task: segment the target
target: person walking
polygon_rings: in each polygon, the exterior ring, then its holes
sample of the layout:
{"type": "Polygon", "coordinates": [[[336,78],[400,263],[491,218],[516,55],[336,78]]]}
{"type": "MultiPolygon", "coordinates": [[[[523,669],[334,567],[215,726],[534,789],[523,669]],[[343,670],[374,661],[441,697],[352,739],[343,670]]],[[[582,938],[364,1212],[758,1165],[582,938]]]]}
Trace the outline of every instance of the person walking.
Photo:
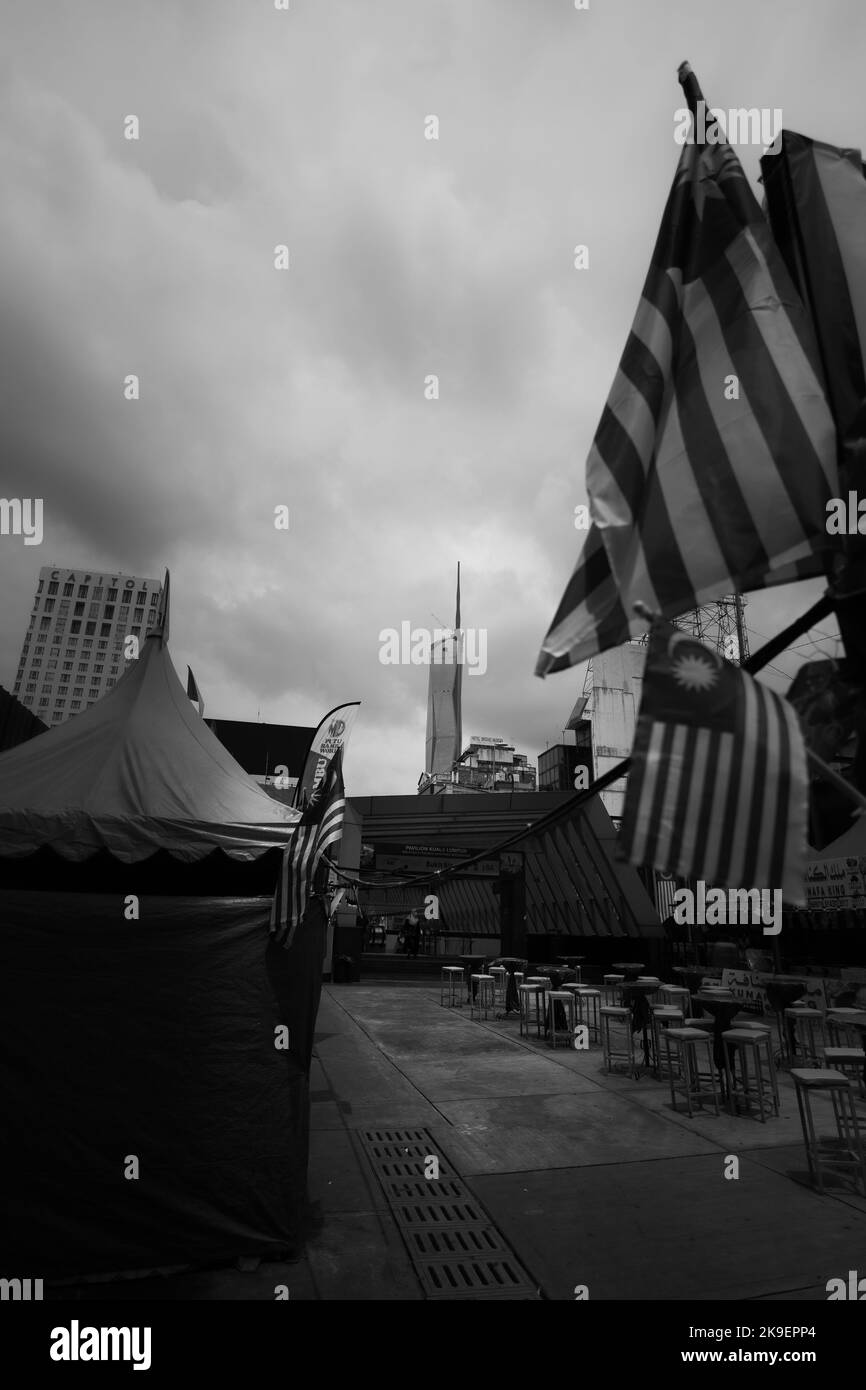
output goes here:
{"type": "Polygon", "coordinates": [[[404,940],[404,948],[407,958],[417,958],[418,954],[420,935],[420,922],[417,914],[413,909],[403,922],[402,933],[404,940]]]}

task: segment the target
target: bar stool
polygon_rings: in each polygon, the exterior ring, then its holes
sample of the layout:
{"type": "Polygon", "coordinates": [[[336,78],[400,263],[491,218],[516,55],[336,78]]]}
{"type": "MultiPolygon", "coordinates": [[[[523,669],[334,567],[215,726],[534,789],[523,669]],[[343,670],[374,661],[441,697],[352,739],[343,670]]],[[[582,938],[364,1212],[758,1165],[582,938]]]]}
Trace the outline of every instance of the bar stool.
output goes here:
{"type": "Polygon", "coordinates": [[[495,1005],[504,1007],[506,1000],[507,983],[508,975],[507,969],[503,966],[491,966],[488,973],[494,978],[495,994],[495,1005]]]}
{"type": "Polygon", "coordinates": [[[575,1001],[577,1012],[578,1023],[586,1024],[589,1036],[598,1043],[601,1038],[600,1006],[603,994],[597,989],[583,986],[575,994],[575,1001]]]}
{"type": "Polygon", "coordinates": [[[544,1008],[545,990],[537,984],[524,983],[518,987],[518,992],[520,1004],[520,1036],[529,1035],[531,1025],[535,1023],[537,1037],[542,1036],[544,1023],[544,1008]]]}
{"type": "Polygon", "coordinates": [[[548,1032],[548,1045],[555,1049],[560,1035],[564,1036],[566,1045],[573,1045],[576,1018],[575,997],[573,992],[562,990],[549,990],[546,995],[548,1032]],[[557,1028],[557,1004],[562,1009],[565,1020],[564,1027],[557,1028]]]}
{"type": "Polygon", "coordinates": [[[779,1113],[779,1094],[773,1058],[772,1035],[770,1029],[738,1028],[724,1030],[722,1036],[729,1109],[732,1115],[737,1114],[737,1099],[742,1099],[748,1115],[753,1100],[757,1105],[762,1123],[766,1122],[765,1109],[772,1107],[777,1117],[779,1113]],[[734,1058],[738,1048],[740,1055],[741,1085],[735,1082],[734,1058]],[[765,1095],[765,1079],[768,1083],[769,1094],[765,1095]],[[766,1062],[766,1077],[764,1071],[764,1062],[766,1062]]]}
{"type": "Polygon", "coordinates": [[[688,988],[678,985],[662,983],[658,992],[660,1001],[664,1005],[680,1009],[685,1019],[691,1015],[691,995],[688,988]]]}
{"type": "Polygon", "coordinates": [[[665,1050],[665,1061],[669,1076],[673,1109],[677,1111],[676,1094],[681,1093],[686,1101],[689,1116],[693,1116],[693,1103],[697,1102],[703,1108],[704,1099],[712,1095],[716,1115],[720,1115],[713,1057],[713,1040],[710,1033],[700,1028],[685,1026],[681,1028],[670,1027],[661,1032],[665,1050]],[[702,1069],[698,1053],[706,1047],[706,1070],[702,1069]],[[677,1056],[674,1060],[671,1049],[677,1056]],[[708,1080],[710,1090],[705,1086],[708,1080]]]}
{"type": "Polygon", "coordinates": [[[795,1085],[810,1175],[819,1192],[824,1193],[822,1164],[852,1168],[866,1194],[866,1156],[859,1128],[850,1080],[839,1072],[821,1068],[803,1069],[795,1068],[789,1072],[795,1085]],[[811,1108],[811,1095],[818,1092],[829,1092],[832,1101],[836,1130],[836,1138],[822,1139],[816,1135],[811,1108]]]}
{"type": "Polygon", "coordinates": [[[624,982],[625,976],[621,974],[604,974],[603,979],[602,988],[605,1006],[610,1007],[618,1006],[621,1001],[621,992],[618,986],[624,982]]]}
{"type": "Polygon", "coordinates": [[[471,975],[471,984],[470,1017],[474,1018],[477,1009],[479,1018],[483,1016],[486,1020],[490,1009],[495,1010],[495,981],[493,975],[480,973],[471,975]]]}
{"type": "Polygon", "coordinates": [[[785,1021],[791,1024],[794,1046],[794,1058],[799,1053],[800,1059],[809,1066],[820,1067],[820,1054],[823,1043],[823,1021],[820,1012],[815,1009],[793,1006],[784,1009],[785,1021]]]}
{"type": "Polygon", "coordinates": [[[623,1006],[601,1006],[600,1011],[602,1035],[603,1056],[607,1072],[611,1072],[613,1064],[625,1062],[635,1079],[639,1079],[639,1071],[634,1048],[634,1038],[631,1028],[631,1010],[623,1006]],[[611,1036],[611,1027],[613,1023],[622,1024],[625,1034],[625,1042],[622,1047],[616,1046],[611,1036]]]}
{"type": "Polygon", "coordinates": [[[859,1039],[858,1031],[847,1023],[847,1016],[859,1014],[863,1011],[852,1008],[834,1008],[828,1009],[825,1022],[830,1046],[839,1047],[857,1046],[859,1039]]]}
{"type": "Polygon", "coordinates": [[[684,1015],[680,1008],[668,1005],[654,1005],[652,1009],[652,1029],[653,1051],[656,1075],[662,1078],[664,1074],[660,1035],[662,1031],[668,1027],[684,1027],[684,1015]]]}
{"type": "Polygon", "coordinates": [[[462,994],[465,981],[465,973],[463,967],[443,966],[440,972],[440,1006],[445,1006],[445,998],[447,994],[447,1007],[462,1007],[462,994]]]}
{"type": "Polygon", "coordinates": [[[857,1085],[860,1095],[866,1099],[866,1084],[864,1084],[864,1068],[866,1068],[866,1052],[860,1047],[849,1047],[838,1046],[825,1048],[823,1055],[824,1067],[839,1071],[857,1085]]]}

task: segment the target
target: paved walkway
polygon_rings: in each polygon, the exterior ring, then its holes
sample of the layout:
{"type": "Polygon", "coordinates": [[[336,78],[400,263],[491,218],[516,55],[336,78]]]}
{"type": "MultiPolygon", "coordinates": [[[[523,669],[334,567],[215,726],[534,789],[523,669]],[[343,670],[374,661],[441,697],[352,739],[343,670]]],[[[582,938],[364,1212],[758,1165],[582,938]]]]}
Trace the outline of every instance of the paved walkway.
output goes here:
{"type": "MultiPolygon", "coordinates": [[[[291,1267],[292,1298],[410,1300],[424,1296],[381,1189],[366,1159],[357,1130],[424,1127],[490,1215],[546,1298],[572,1300],[576,1285],[586,1285],[591,1299],[826,1299],[826,1281],[863,1266],[866,1243],[866,1200],[842,1183],[821,1197],[809,1185],[793,1087],[783,1075],[781,1117],[762,1124],[756,1119],[700,1112],[692,1119],[672,1111],[669,1088],[645,1074],[640,1080],[602,1073],[600,1049],[551,1051],[543,1042],[519,1040],[516,1016],[489,1024],[470,1020],[468,1010],[441,1010],[437,989],[398,984],[325,986],[320,1009],[312,1077],[311,1196],[319,1205],[323,1222],[302,1263],[291,1267]],[[730,1155],[739,1158],[739,1178],[724,1177],[730,1155]]],[[[819,1133],[833,1128],[829,1104],[815,1102],[819,1133]]]]}

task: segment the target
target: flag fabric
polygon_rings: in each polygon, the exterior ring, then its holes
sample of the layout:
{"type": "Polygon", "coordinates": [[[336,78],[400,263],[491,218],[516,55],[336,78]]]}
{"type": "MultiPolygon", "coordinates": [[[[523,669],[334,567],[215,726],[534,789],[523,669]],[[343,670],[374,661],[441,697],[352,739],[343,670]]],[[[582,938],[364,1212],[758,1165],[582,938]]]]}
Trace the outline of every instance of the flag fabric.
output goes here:
{"type": "MultiPolygon", "coordinates": [[[[767,208],[773,233],[811,318],[820,353],[826,391],[840,436],[838,495],[848,503],[850,492],[862,497],[866,491],[866,229],[866,178],[860,149],[835,147],[789,131],[782,131],[779,153],[761,160],[767,208]]],[[[849,521],[844,531],[834,531],[837,562],[834,576],[837,599],[837,614],[848,659],[853,661],[862,680],[866,675],[866,536],[849,521]]]]}
{"type": "Polygon", "coordinates": [[[670,619],[717,597],[821,575],[828,546],[824,509],[836,486],[834,423],[818,377],[816,349],[804,310],[735,154],[725,142],[684,146],[633,325],[589,455],[586,473],[592,523],[580,560],[540,653],[536,674],[571,666],[646,629],[632,613],[635,600],[670,619]]]}
{"type": "Polygon", "coordinates": [[[762,158],[761,166],[772,233],[801,296],[810,309],[825,376],[825,389],[841,434],[850,428],[866,395],[866,233],[866,179],[860,150],[835,147],[790,131],[782,131],[779,152],[762,158]]]}
{"type": "Polygon", "coordinates": [[[302,774],[295,789],[294,806],[303,811],[309,803],[315,789],[325,775],[329,762],[338,749],[346,748],[361,702],[348,702],[334,708],[326,714],[315,731],[305,760],[302,774]]]}
{"type": "Polygon", "coordinates": [[[203,718],[204,704],[193,674],[191,669],[188,665],[187,695],[191,702],[197,705],[199,715],[203,718]]]}
{"type": "Polygon", "coordinates": [[[651,865],[667,873],[696,878],[715,886],[780,890],[786,903],[803,906],[808,820],[808,776],[805,744],[795,712],[788,702],[700,642],[666,623],[659,623],[651,631],[620,838],[626,856],[632,863],[651,865]]]}
{"type": "Polygon", "coordinates": [[[342,767],[342,749],[340,746],[331,759],[326,774],[312,794],[307,807],[292,838],[283,851],[282,862],[270,917],[270,936],[273,941],[287,949],[291,946],[297,926],[303,919],[317,870],[325,853],[341,840],[345,801],[342,767]]]}

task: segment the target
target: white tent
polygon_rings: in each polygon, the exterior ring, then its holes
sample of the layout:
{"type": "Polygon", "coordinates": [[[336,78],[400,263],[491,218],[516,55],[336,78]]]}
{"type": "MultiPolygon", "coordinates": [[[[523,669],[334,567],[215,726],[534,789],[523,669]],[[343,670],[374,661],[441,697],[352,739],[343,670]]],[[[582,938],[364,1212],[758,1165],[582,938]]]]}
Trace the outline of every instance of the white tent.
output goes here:
{"type": "Polygon", "coordinates": [[[183,862],[201,859],[217,847],[236,860],[254,860],[270,848],[284,846],[301,814],[268,796],[225,749],[191,704],[173,667],[161,629],[149,634],[140,656],[111,692],[83,713],[0,755],[0,857],[23,857],[47,844],[66,860],[80,861],[105,848],[120,861],[134,863],[164,849],[183,862]]]}

